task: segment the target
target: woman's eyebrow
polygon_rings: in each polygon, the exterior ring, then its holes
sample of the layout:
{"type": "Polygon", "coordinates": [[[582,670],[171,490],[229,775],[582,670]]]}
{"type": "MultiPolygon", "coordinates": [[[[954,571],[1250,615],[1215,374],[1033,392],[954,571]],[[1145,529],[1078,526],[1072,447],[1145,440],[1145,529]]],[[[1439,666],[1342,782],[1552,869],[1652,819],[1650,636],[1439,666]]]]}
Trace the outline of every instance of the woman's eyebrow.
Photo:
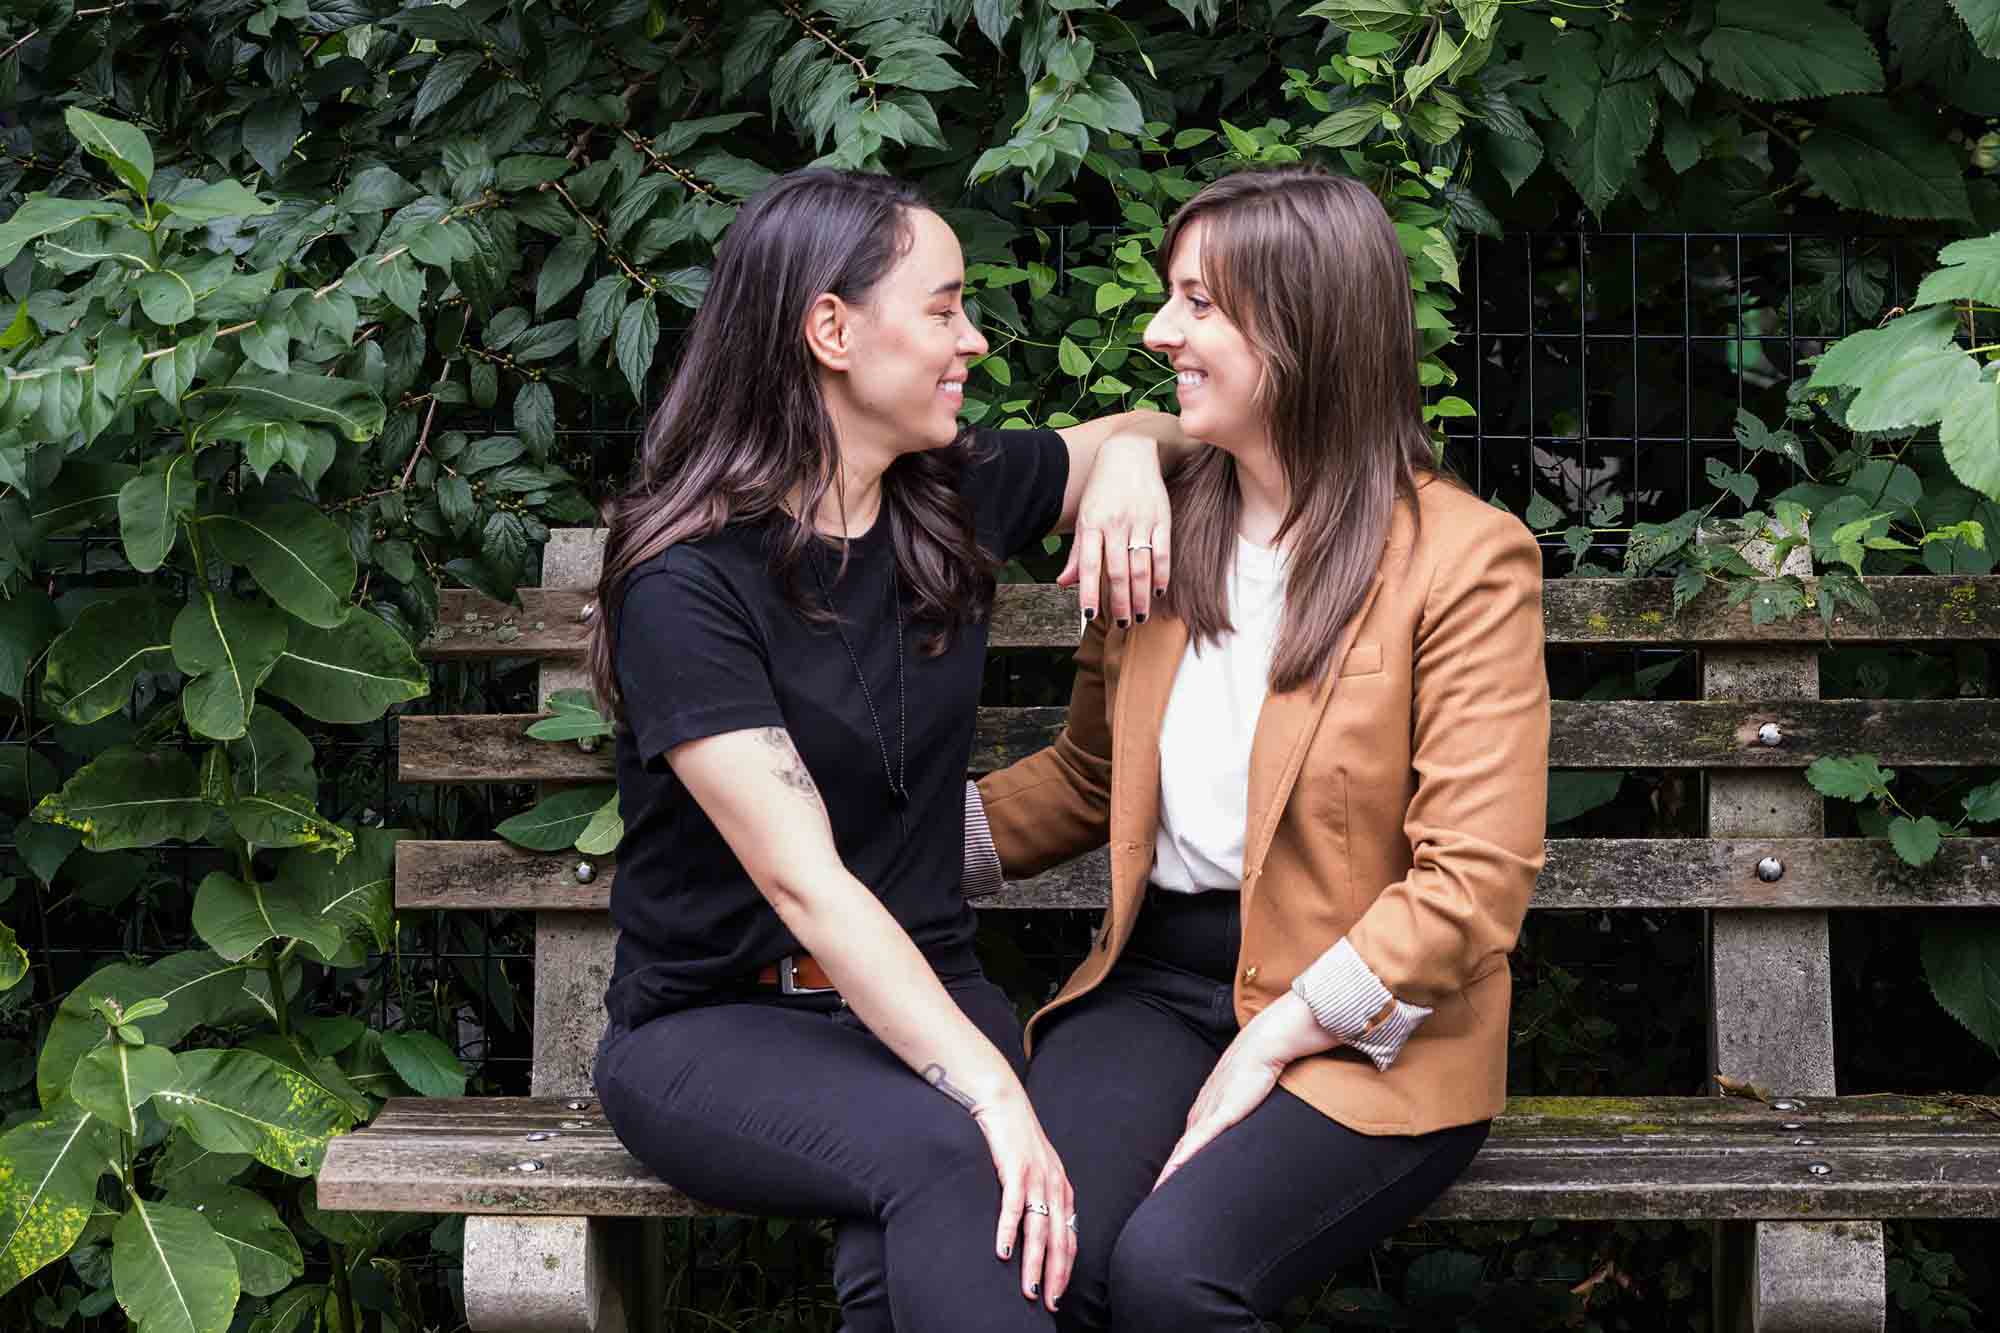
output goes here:
{"type": "Polygon", "coordinates": [[[963,290],[964,283],[962,279],[955,279],[940,284],[930,289],[929,295],[934,296],[957,293],[963,290]]]}

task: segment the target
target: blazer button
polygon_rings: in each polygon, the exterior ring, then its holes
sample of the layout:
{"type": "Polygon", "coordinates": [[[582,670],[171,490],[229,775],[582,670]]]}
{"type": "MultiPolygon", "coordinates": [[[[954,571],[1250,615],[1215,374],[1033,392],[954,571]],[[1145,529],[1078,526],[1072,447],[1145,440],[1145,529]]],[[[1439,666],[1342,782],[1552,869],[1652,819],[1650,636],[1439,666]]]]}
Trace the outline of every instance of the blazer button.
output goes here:
{"type": "Polygon", "coordinates": [[[1245,984],[1254,983],[1258,975],[1258,967],[1253,965],[1246,968],[1243,974],[1243,980],[1245,984]]]}

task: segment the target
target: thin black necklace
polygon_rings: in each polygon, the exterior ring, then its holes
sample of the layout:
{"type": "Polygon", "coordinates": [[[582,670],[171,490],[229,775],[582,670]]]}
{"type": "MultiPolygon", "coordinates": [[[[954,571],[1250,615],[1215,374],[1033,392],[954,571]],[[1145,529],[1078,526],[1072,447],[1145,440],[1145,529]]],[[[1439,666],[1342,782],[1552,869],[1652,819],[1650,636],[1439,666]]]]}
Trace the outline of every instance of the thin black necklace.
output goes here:
{"type": "Polygon", "coordinates": [[[899,573],[891,556],[891,587],[896,629],[896,674],[899,723],[897,761],[891,768],[884,732],[856,651],[833,604],[816,555],[809,558],[825,606],[834,618],[834,625],[850,660],[876,735],[890,792],[898,813],[899,825],[907,832],[902,816],[911,801],[906,782],[907,774],[906,757],[907,723],[904,657],[904,624],[901,610],[899,573]]]}

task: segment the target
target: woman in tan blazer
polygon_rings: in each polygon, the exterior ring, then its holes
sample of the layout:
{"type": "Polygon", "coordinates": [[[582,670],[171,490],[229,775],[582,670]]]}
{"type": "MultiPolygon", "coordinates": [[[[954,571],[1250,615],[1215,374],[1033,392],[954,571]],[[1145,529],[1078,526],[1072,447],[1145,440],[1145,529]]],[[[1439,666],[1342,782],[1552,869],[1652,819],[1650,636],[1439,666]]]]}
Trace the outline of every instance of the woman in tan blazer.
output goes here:
{"type": "MultiPolygon", "coordinates": [[[[994,847],[1008,876],[1030,875],[1108,842],[1112,901],[1087,959],[1029,1025],[1030,1093],[1075,1188],[1079,1254],[1059,1316],[1077,1329],[1246,1330],[1424,1208],[1467,1166],[1504,1099],[1510,984],[1508,959],[1543,859],[1548,728],[1539,549],[1524,525],[1436,470],[1420,411],[1417,344],[1403,252],[1379,201],[1356,182],[1290,168],[1224,178],[1184,205],[1165,233],[1170,300],[1148,326],[1146,344],[1175,366],[1185,430],[1212,445],[1174,477],[1171,590],[1121,626],[1091,623],[1080,651],[1067,727],[1053,746],[979,784],[994,847]]],[[[1169,552],[1140,548],[1158,590],[1169,588],[1169,552]]]]}

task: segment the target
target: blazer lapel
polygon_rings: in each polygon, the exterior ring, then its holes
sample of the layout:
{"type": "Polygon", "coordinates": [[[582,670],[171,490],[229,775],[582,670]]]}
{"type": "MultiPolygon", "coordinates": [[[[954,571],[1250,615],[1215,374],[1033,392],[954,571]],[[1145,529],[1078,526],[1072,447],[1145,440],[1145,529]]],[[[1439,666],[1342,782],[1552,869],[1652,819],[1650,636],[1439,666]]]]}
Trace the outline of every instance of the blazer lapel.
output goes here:
{"type": "Polygon", "coordinates": [[[1252,873],[1263,864],[1311,740],[1332,697],[1346,658],[1382,589],[1389,556],[1401,536],[1402,506],[1398,505],[1385,553],[1357,611],[1343,630],[1327,672],[1311,685],[1265,698],[1254,735],[1250,763],[1245,841],[1243,894],[1246,903],[1254,895],[1256,878],[1252,873]]]}

